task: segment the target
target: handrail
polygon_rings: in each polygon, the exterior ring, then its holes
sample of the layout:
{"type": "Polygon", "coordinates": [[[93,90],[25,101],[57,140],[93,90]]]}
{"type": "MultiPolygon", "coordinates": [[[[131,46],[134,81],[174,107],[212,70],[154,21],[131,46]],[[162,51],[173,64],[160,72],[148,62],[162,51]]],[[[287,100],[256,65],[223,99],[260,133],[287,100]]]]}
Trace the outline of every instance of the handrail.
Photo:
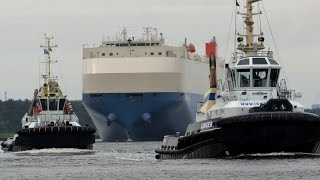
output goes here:
{"type": "MultiPolygon", "coordinates": [[[[75,117],[77,122],[78,122],[77,119],[78,121],[77,115],[76,117],[75,113],[71,113],[73,114],[47,114],[49,115],[45,114],[39,114],[38,117],[39,115],[41,119],[41,116],[49,117],[48,116],[51,118],[54,116],[58,116],[63,118],[61,119],[56,119],[62,121],[66,120],[70,120],[74,119],[71,117],[75,117]]],[[[38,122],[37,118],[34,116],[30,116],[29,115],[30,119],[28,119],[28,122],[38,122]]],[[[40,121],[49,122],[47,119],[47,118],[43,119],[40,121]]]]}
{"type": "Polygon", "coordinates": [[[233,59],[236,59],[234,60],[248,57],[255,57],[257,56],[262,57],[266,57],[273,58],[273,52],[271,51],[252,51],[250,52],[245,53],[241,52],[236,52],[232,54],[233,59]]]}

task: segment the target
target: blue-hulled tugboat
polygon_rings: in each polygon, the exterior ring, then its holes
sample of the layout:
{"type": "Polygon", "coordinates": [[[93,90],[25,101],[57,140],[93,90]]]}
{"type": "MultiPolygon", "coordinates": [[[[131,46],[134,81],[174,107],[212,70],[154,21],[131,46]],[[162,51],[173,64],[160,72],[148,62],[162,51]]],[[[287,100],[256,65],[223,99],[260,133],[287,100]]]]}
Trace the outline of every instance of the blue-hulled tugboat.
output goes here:
{"type": "Polygon", "coordinates": [[[253,13],[253,5],[261,0],[246,0],[246,13],[237,13],[244,16],[246,35],[237,35],[238,46],[230,63],[225,64],[226,77],[223,85],[216,78],[216,55],[215,51],[211,52],[210,61],[210,88],[205,97],[206,102],[201,107],[197,113],[197,122],[189,125],[184,136],[176,135],[169,135],[164,137],[162,147],[156,150],[156,159],[205,158],[210,158],[262,153],[284,152],[301,153],[319,153],[320,135],[320,116],[304,112],[304,108],[295,99],[301,98],[301,94],[293,90],[288,90],[285,79],[279,80],[281,68],[280,63],[274,59],[272,51],[262,51],[265,49],[263,33],[255,35],[253,29],[253,15],[258,15],[262,12],[253,13]]]}
{"type": "Polygon", "coordinates": [[[95,129],[87,126],[81,126],[78,119],[66,97],[62,92],[58,84],[56,77],[52,76],[51,64],[55,62],[51,58],[51,52],[55,46],[51,45],[52,37],[45,37],[46,41],[46,45],[42,46],[46,57],[46,74],[42,76],[44,80],[43,86],[35,90],[33,99],[29,109],[22,119],[22,127],[13,137],[9,138],[4,142],[1,145],[2,150],[15,152],[34,149],[55,148],[69,148],[92,149],[95,142],[95,129]]]}

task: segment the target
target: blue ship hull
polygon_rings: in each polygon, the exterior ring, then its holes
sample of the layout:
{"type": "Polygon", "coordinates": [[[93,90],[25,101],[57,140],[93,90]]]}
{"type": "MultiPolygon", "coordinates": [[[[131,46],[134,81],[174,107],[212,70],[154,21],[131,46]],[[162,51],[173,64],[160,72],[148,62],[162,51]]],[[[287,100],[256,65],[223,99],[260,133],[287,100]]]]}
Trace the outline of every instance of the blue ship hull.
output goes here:
{"type": "Polygon", "coordinates": [[[106,93],[102,94],[83,94],[83,102],[97,129],[102,140],[105,141],[125,141],[129,139],[136,141],[145,141],[162,140],[163,136],[169,134],[175,134],[177,131],[183,134],[188,124],[194,122],[197,105],[202,98],[202,94],[176,93],[106,93]]]}

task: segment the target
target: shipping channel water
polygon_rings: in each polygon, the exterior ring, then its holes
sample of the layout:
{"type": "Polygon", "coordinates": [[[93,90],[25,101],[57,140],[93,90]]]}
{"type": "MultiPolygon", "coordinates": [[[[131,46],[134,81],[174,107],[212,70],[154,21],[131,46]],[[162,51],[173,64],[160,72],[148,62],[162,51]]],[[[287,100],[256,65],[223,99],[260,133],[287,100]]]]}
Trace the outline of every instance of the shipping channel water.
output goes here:
{"type": "Polygon", "coordinates": [[[234,158],[220,159],[175,160],[156,160],[154,150],[161,145],[161,142],[134,142],[114,143],[98,142],[94,146],[94,151],[71,149],[53,149],[37,150],[15,153],[6,153],[0,152],[0,179],[83,179],[177,179],[320,179],[320,159],[318,156],[283,154],[258,155],[234,158]]]}

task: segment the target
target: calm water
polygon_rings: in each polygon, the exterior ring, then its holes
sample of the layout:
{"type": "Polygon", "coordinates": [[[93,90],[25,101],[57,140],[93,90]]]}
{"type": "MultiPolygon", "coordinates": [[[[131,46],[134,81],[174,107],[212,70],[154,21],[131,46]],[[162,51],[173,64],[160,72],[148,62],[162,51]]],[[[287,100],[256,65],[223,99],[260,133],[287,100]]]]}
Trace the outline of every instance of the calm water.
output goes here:
{"type": "Polygon", "coordinates": [[[0,152],[0,179],[100,179],[183,179],[320,179],[320,158],[312,156],[295,156],[285,154],[281,155],[253,156],[234,159],[213,159],[191,160],[158,160],[154,159],[155,154],[154,149],[160,146],[162,142],[139,142],[111,143],[97,142],[94,147],[94,152],[72,149],[62,149],[34,150],[21,153],[6,153],[0,152]]]}

